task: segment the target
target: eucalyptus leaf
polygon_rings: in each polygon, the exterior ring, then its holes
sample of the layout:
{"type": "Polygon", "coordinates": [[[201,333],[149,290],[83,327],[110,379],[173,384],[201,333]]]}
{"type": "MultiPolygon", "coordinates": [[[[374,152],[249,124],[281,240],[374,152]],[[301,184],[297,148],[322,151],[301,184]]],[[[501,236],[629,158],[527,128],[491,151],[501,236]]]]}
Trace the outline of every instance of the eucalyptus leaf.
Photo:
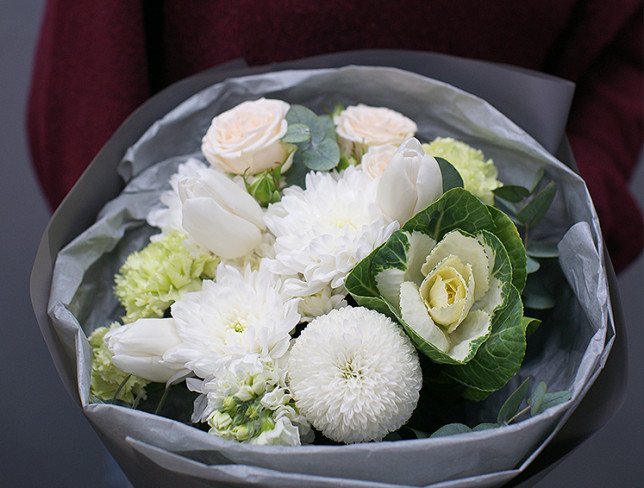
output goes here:
{"type": "Polygon", "coordinates": [[[300,105],[292,105],[286,115],[286,119],[289,126],[295,126],[296,136],[303,137],[304,132],[308,132],[309,137],[304,140],[294,143],[297,147],[293,160],[294,166],[303,165],[310,170],[325,171],[335,168],[340,160],[340,150],[337,142],[332,119],[328,115],[318,116],[307,108],[300,105]],[[305,131],[302,127],[307,127],[305,131]]]}
{"type": "Polygon", "coordinates": [[[470,432],[473,430],[465,424],[457,423],[452,423],[444,426],[440,428],[433,433],[428,437],[433,438],[449,436],[470,432]]]}
{"type": "Polygon", "coordinates": [[[510,394],[510,395],[501,407],[498,413],[497,420],[498,423],[507,423],[515,417],[519,413],[521,406],[526,398],[528,391],[530,380],[530,378],[526,378],[515,391],[510,394]]]}
{"type": "Polygon", "coordinates": [[[299,143],[308,142],[311,138],[311,130],[307,125],[296,123],[297,124],[288,125],[287,131],[282,140],[287,143],[291,143],[295,144],[299,143]]]}
{"type": "Polygon", "coordinates": [[[533,199],[520,210],[517,214],[517,219],[524,224],[530,226],[534,226],[547,212],[556,194],[557,189],[554,182],[549,182],[544,189],[535,195],[533,199]]]}
{"type": "Polygon", "coordinates": [[[510,185],[504,185],[493,190],[494,195],[505,200],[510,202],[517,203],[521,201],[530,195],[530,191],[526,188],[520,186],[510,185]]]}
{"type": "Polygon", "coordinates": [[[539,274],[532,274],[526,285],[523,295],[524,297],[524,304],[526,308],[537,310],[544,310],[554,307],[556,302],[554,297],[550,291],[545,286],[539,274]]]}
{"type": "Polygon", "coordinates": [[[526,264],[526,270],[527,274],[530,274],[535,272],[539,270],[540,266],[539,262],[528,255],[527,257],[526,264]]]}
{"type": "Polygon", "coordinates": [[[531,240],[528,244],[526,251],[527,255],[536,258],[554,258],[559,256],[557,244],[553,243],[538,241],[531,240]]]}
{"type": "Polygon", "coordinates": [[[544,395],[542,403],[537,413],[541,413],[550,408],[560,404],[564,403],[569,400],[572,396],[571,391],[563,390],[564,391],[549,392],[544,395]]]}
{"type": "Polygon", "coordinates": [[[517,207],[515,204],[497,196],[493,199],[495,200],[495,206],[504,213],[508,215],[515,223],[520,223],[516,219],[516,213],[518,212],[517,207]]]}
{"type": "Polygon", "coordinates": [[[285,117],[288,126],[297,125],[303,125],[310,128],[316,127],[319,124],[317,115],[309,109],[301,105],[291,105],[285,117]]]}
{"type": "Polygon", "coordinates": [[[424,439],[430,437],[428,433],[417,429],[412,428],[407,426],[405,429],[411,431],[417,440],[418,439],[424,439]]]}
{"type": "Polygon", "coordinates": [[[497,423],[481,423],[472,428],[472,431],[480,431],[487,430],[500,427],[504,425],[503,424],[497,423]]]}
{"type": "Polygon", "coordinates": [[[536,174],[532,185],[530,189],[530,194],[532,194],[536,191],[539,186],[545,175],[545,171],[544,168],[540,168],[536,174]]]}
{"type": "Polygon", "coordinates": [[[442,177],[443,193],[454,188],[463,188],[464,186],[463,180],[460,174],[453,165],[443,158],[439,157],[435,157],[440,169],[442,177]]]}
{"type": "Polygon", "coordinates": [[[340,159],[340,152],[338,144],[335,140],[326,138],[316,141],[313,138],[307,147],[298,149],[294,156],[294,164],[302,164],[308,168],[315,171],[327,171],[336,167],[340,159]]]}
{"type": "Polygon", "coordinates": [[[545,382],[540,382],[534,389],[530,397],[529,402],[531,408],[530,412],[532,416],[537,415],[541,410],[545,395],[547,391],[547,386],[545,382]]]}

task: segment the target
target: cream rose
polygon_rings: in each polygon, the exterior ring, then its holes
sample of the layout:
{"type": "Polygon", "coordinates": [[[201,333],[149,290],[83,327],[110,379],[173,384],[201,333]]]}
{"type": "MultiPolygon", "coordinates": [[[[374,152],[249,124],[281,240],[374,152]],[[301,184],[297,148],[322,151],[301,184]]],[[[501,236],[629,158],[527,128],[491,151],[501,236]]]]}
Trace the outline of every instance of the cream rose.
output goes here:
{"type": "Polygon", "coordinates": [[[363,170],[371,179],[375,179],[381,176],[390,163],[398,148],[396,145],[386,144],[387,145],[375,146],[371,146],[362,157],[361,162],[361,166],[363,170]]]}
{"type": "Polygon", "coordinates": [[[374,107],[360,104],[356,106],[350,106],[334,117],[334,121],[341,148],[344,153],[360,159],[362,155],[366,153],[369,147],[388,144],[398,145],[415,134],[417,127],[413,121],[399,113],[388,108],[374,107]]]}
{"type": "Polygon", "coordinates": [[[286,161],[289,155],[288,147],[281,141],[287,130],[286,114],[290,107],[288,103],[282,101],[262,98],[258,100],[244,102],[214,118],[202,141],[202,151],[208,161],[216,168],[229,173],[253,175],[278,166],[286,161]]]}

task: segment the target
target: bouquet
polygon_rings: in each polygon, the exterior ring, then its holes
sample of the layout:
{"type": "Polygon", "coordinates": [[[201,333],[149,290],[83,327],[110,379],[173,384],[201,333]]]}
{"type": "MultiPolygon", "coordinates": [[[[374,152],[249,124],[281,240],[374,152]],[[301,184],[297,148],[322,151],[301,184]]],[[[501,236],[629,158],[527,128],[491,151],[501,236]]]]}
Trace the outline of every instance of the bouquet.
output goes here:
{"type": "Polygon", "coordinates": [[[605,316],[595,317],[585,292],[607,299],[600,283],[584,288],[579,277],[595,277],[602,264],[596,249],[596,217],[580,201],[586,196],[583,184],[512,123],[483,102],[442,83],[390,69],[350,68],[256,76],[216,85],[185,102],[152,127],[127,153],[122,171],[132,177],[122,194],[103,209],[96,223],[61,252],[55,270],[50,312],[55,322],[79,324],[89,337],[80,348],[84,370],[79,384],[100,431],[114,442],[127,431],[130,447],[158,464],[160,448],[219,469],[232,463],[258,475],[318,484],[342,478],[384,483],[422,484],[514,468],[553,429],[596,371],[606,331],[605,316]],[[469,435],[467,450],[474,452],[490,439],[516,446],[484,467],[465,462],[440,465],[452,441],[469,435]],[[411,468],[433,448],[438,464],[411,468]],[[561,329],[574,316],[576,343],[563,345],[570,332],[561,329]],[[579,353],[562,371],[562,351],[579,353]],[[391,470],[404,456],[407,468],[391,470]],[[586,319],[579,317],[579,305],[587,311],[586,319]],[[368,80],[363,92],[352,88],[368,80]]]}

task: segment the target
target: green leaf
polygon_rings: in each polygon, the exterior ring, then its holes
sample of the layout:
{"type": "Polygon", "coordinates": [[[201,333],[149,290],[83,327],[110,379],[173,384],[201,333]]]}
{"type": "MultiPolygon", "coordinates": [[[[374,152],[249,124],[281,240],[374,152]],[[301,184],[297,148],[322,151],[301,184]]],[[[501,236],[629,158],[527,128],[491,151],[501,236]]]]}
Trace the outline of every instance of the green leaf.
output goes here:
{"type": "Polygon", "coordinates": [[[291,143],[295,144],[299,143],[308,142],[311,138],[311,130],[307,125],[301,124],[295,123],[297,124],[288,125],[287,131],[282,140],[287,143],[291,143]]]}
{"type": "Polygon", "coordinates": [[[411,431],[417,440],[418,439],[424,439],[429,437],[429,433],[416,429],[406,426],[405,429],[411,431]]]}
{"type": "Polygon", "coordinates": [[[481,423],[472,428],[472,431],[482,431],[500,427],[504,424],[496,423],[481,423]]]}
{"type": "Polygon", "coordinates": [[[417,231],[425,234],[438,241],[449,231],[457,229],[473,234],[480,230],[489,230],[496,234],[494,230],[496,226],[488,208],[480,200],[470,193],[460,188],[455,188],[448,191],[438,200],[414,216],[404,225],[403,230],[410,232],[417,231]]]}
{"type": "MultiPolygon", "coordinates": [[[[326,115],[318,116],[307,108],[300,105],[291,105],[286,117],[287,122],[289,126],[305,126],[308,130],[310,137],[304,141],[296,143],[297,149],[294,155],[293,166],[303,165],[312,170],[325,171],[335,168],[340,160],[340,152],[332,119],[326,115]]],[[[303,129],[296,129],[301,137],[303,129]]]]}
{"type": "Polygon", "coordinates": [[[525,286],[527,274],[526,267],[527,258],[521,237],[516,227],[509,217],[499,210],[493,207],[489,206],[487,208],[494,221],[494,229],[490,231],[495,234],[503,244],[509,256],[512,267],[512,282],[516,289],[521,292],[525,286]]]}
{"type": "Polygon", "coordinates": [[[442,177],[443,193],[454,188],[463,188],[464,186],[463,180],[460,174],[453,165],[446,160],[440,157],[435,157],[440,169],[442,177]]]}
{"type": "Polygon", "coordinates": [[[310,128],[315,127],[319,124],[318,120],[318,116],[313,112],[307,108],[301,105],[291,105],[286,115],[286,120],[289,127],[293,125],[303,125],[310,128]]]}
{"type": "Polygon", "coordinates": [[[308,168],[315,171],[327,171],[336,167],[340,159],[340,152],[338,144],[335,140],[325,138],[317,141],[311,140],[310,144],[305,148],[296,152],[294,156],[294,164],[304,164],[308,168]]]}
{"type": "Polygon", "coordinates": [[[559,256],[557,244],[531,240],[529,241],[526,251],[527,255],[536,258],[554,258],[559,256]]]}
{"type": "Polygon", "coordinates": [[[450,436],[470,432],[473,430],[465,424],[457,423],[452,423],[444,426],[440,428],[430,435],[430,439],[431,438],[450,436]]]}
{"type": "Polygon", "coordinates": [[[532,185],[530,189],[530,194],[533,194],[537,189],[542,180],[545,175],[545,171],[544,168],[540,168],[536,174],[532,185]]]}
{"type": "Polygon", "coordinates": [[[568,389],[563,391],[549,392],[544,394],[543,400],[539,408],[535,414],[541,413],[550,408],[563,403],[567,402],[572,397],[572,393],[568,389]]]}
{"type": "Polygon", "coordinates": [[[520,223],[516,219],[517,208],[515,204],[512,203],[497,196],[495,196],[495,206],[504,213],[508,215],[515,223],[520,223]]]}
{"type": "Polygon", "coordinates": [[[545,382],[540,382],[534,389],[530,397],[529,402],[531,408],[530,412],[531,416],[535,416],[540,410],[544,400],[544,397],[547,391],[547,386],[545,382]]]}
{"type": "Polygon", "coordinates": [[[543,322],[540,320],[535,318],[523,316],[522,321],[523,325],[526,331],[526,335],[529,335],[536,331],[541,324],[543,322]]]}
{"type": "Polygon", "coordinates": [[[530,195],[530,191],[526,188],[520,186],[510,185],[504,185],[493,190],[494,195],[507,201],[515,203],[519,202],[525,198],[530,195]]]}
{"type": "Polygon", "coordinates": [[[467,387],[466,397],[471,399],[480,400],[504,386],[519,370],[524,358],[526,346],[525,330],[522,322],[523,312],[522,302],[515,287],[506,283],[503,287],[504,303],[495,313],[493,318],[491,335],[480,347],[474,358],[464,365],[445,366],[444,371],[447,376],[467,387]]]}
{"type": "Polygon", "coordinates": [[[526,378],[516,390],[512,393],[510,395],[501,407],[498,413],[497,420],[498,423],[507,423],[514,417],[515,417],[520,410],[522,404],[526,398],[528,391],[530,380],[530,378],[526,378]]]}
{"type": "Polygon", "coordinates": [[[546,287],[538,274],[532,274],[527,282],[525,289],[523,293],[524,297],[524,303],[525,307],[535,310],[544,310],[554,307],[556,302],[554,297],[550,291],[546,287]]]}
{"type": "Polygon", "coordinates": [[[529,226],[534,226],[547,212],[555,196],[557,190],[554,182],[549,182],[543,190],[536,194],[532,200],[517,213],[517,219],[522,223],[529,226]]]}
{"type": "Polygon", "coordinates": [[[539,270],[540,266],[539,262],[529,256],[527,256],[526,265],[526,270],[527,274],[530,274],[535,272],[539,270]]]}

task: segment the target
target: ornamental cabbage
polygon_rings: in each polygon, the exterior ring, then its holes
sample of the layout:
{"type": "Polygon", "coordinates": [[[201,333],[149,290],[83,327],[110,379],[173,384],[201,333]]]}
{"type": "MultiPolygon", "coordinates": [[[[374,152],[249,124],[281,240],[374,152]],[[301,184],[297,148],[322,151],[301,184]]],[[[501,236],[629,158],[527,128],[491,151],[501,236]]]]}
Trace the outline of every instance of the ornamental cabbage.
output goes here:
{"type": "Polygon", "coordinates": [[[525,325],[520,294],[526,280],[526,254],[517,229],[508,217],[497,209],[485,205],[473,195],[459,187],[447,192],[437,201],[413,217],[407,224],[356,266],[345,282],[347,289],[358,303],[396,318],[419,350],[440,365],[442,376],[463,386],[463,396],[474,399],[481,399],[500,388],[518,371],[525,353],[525,325]]]}

